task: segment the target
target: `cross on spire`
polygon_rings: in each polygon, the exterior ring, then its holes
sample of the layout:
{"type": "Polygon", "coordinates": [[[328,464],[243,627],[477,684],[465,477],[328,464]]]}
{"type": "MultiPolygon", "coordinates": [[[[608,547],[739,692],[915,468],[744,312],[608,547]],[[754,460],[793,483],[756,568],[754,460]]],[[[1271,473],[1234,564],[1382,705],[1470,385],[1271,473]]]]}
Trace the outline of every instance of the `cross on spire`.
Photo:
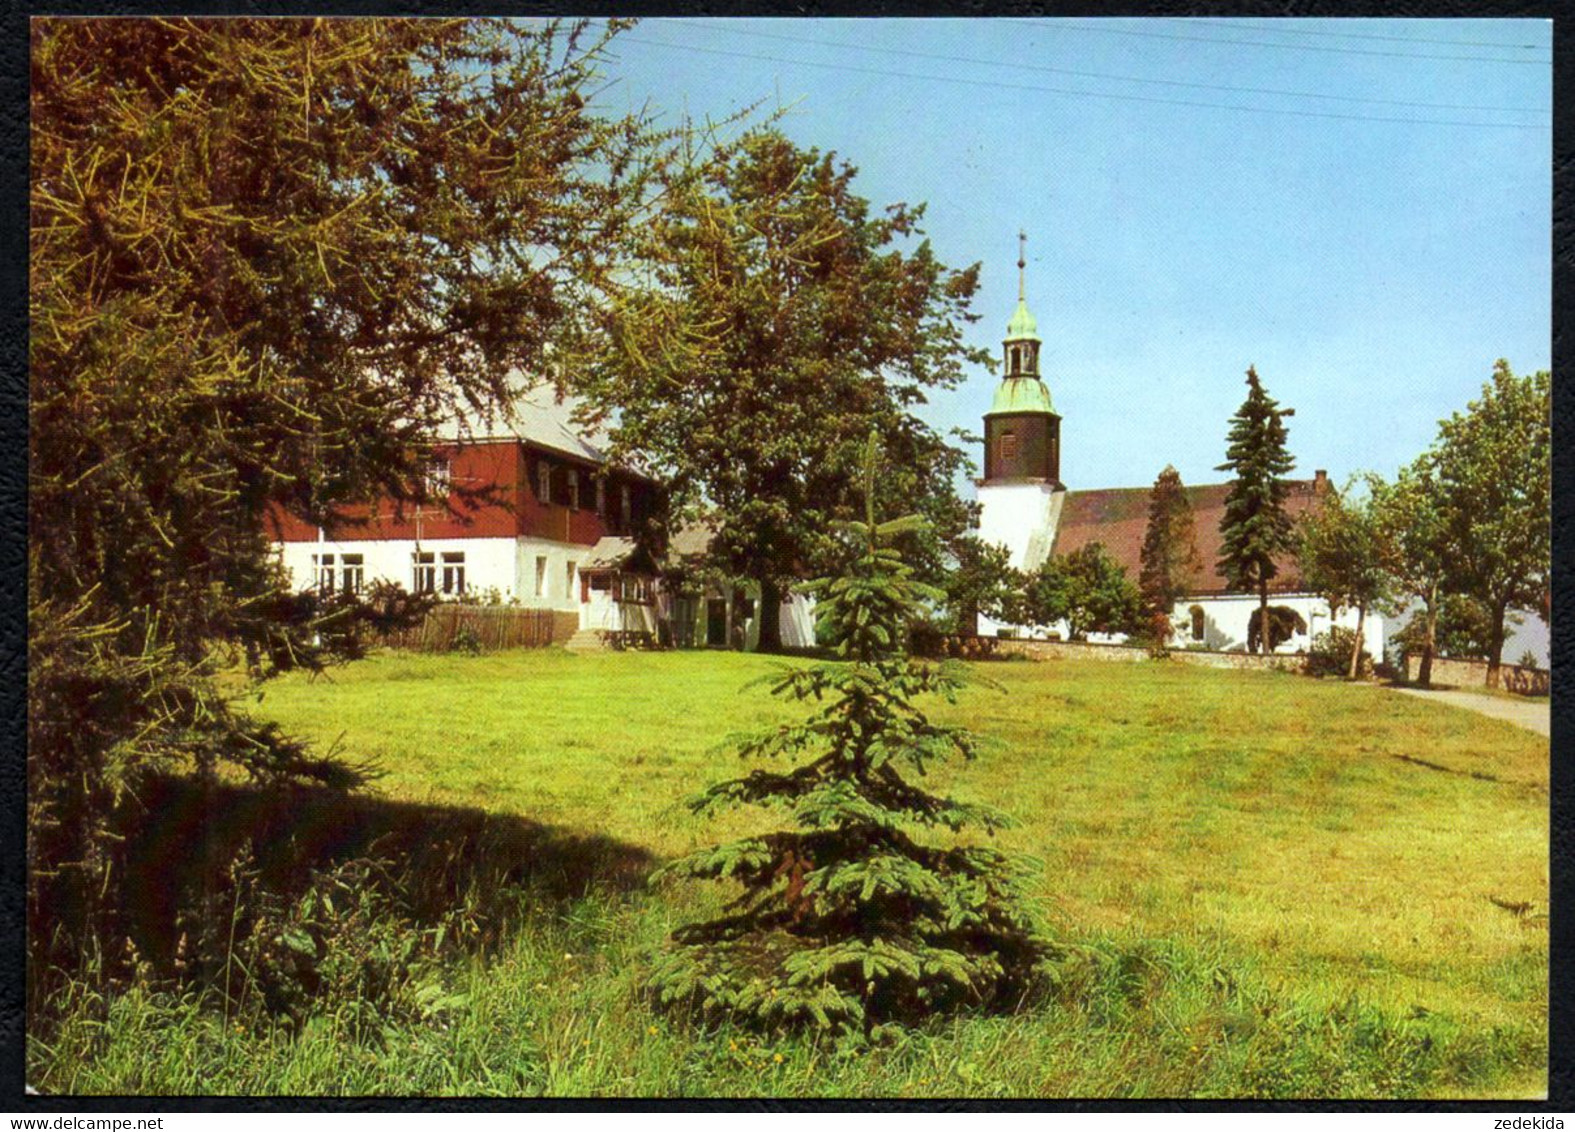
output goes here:
{"type": "Polygon", "coordinates": [[[1019,259],[1017,264],[1019,268],[1019,302],[1025,301],[1026,233],[1020,229],[1019,236],[1019,259]]]}

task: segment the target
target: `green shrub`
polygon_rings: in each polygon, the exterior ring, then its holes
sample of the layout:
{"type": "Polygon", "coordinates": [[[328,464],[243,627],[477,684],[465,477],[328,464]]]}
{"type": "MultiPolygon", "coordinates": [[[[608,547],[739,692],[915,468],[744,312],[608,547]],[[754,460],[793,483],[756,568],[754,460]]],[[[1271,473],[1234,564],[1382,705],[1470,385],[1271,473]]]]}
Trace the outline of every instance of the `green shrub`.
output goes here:
{"type": "Polygon", "coordinates": [[[463,653],[474,656],[479,655],[482,651],[482,644],[476,629],[468,621],[459,625],[450,644],[450,651],[463,653]]]}
{"type": "MultiPolygon", "coordinates": [[[[1307,653],[1305,670],[1309,675],[1322,676],[1346,676],[1349,671],[1351,651],[1356,642],[1355,630],[1335,625],[1330,630],[1315,636],[1307,653]]],[[[1370,676],[1374,670],[1371,653],[1363,647],[1360,654],[1357,677],[1362,678],[1370,676]]]]}
{"type": "Polygon", "coordinates": [[[288,901],[249,883],[243,887],[256,906],[249,929],[226,962],[225,989],[230,1000],[242,1000],[250,993],[260,994],[266,1012],[295,1030],[325,1002],[334,1002],[337,1015],[359,1033],[374,1033],[386,1023],[415,1021],[425,1015],[440,997],[431,988],[440,986],[421,932],[401,913],[376,876],[385,867],[370,860],[352,860],[315,873],[305,894],[288,901]]]}

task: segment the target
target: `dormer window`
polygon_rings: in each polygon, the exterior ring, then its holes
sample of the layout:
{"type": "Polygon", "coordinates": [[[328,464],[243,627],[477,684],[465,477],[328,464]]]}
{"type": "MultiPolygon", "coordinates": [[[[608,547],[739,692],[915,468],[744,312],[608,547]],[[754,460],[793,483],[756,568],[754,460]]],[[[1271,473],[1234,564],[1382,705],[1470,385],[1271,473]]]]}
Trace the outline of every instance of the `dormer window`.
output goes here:
{"type": "Polygon", "coordinates": [[[434,457],[427,460],[423,468],[423,492],[428,499],[439,500],[446,499],[451,490],[451,468],[449,459],[445,457],[434,457]]]}

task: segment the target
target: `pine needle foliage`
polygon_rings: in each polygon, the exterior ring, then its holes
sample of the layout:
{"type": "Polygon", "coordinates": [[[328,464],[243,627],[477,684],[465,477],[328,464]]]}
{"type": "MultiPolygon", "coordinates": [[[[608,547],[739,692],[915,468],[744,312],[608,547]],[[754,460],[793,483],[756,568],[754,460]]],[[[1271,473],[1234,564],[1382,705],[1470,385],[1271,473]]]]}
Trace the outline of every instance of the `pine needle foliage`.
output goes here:
{"type": "Polygon", "coordinates": [[[1030,865],[994,849],[970,845],[941,848],[916,839],[917,829],[1007,828],[1010,818],[994,808],[928,793],[904,779],[950,758],[974,759],[982,741],[966,729],[932,723],[914,701],[931,693],[954,700],[967,675],[961,664],[917,662],[907,652],[906,629],[940,593],[917,581],[889,541],[923,522],[914,515],[877,524],[872,503],[877,442],[872,435],[865,459],[865,520],[839,524],[858,544],[856,555],[840,576],[812,584],[821,597],[819,616],[842,659],[770,676],[772,694],[820,706],[809,718],[747,739],[739,746],[742,757],[798,762],[788,770],[761,769],[711,787],[690,803],[699,814],[748,804],[790,815],[794,828],[744,838],[695,852],[662,869],[662,875],[736,881],[743,889],[717,919],[679,928],[660,957],[649,985],[660,1007],[697,1008],[703,1017],[772,1029],[817,1027],[869,1035],[884,1027],[963,1007],[1011,1009],[1034,991],[1049,947],[1032,928],[1019,884],[1030,865]]]}
{"type": "MultiPolygon", "coordinates": [[[[1269,586],[1280,570],[1279,558],[1294,549],[1293,525],[1284,507],[1288,489],[1284,478],[1295,466],[1287,447],[1288,431],[1283,421],[1295,411],[1280,408],[1264,389],[1253,366],[1247,370],[1248,396],[1231,420],[1226,461],[1215,469],[1234,473],[1221,525],[1222,544],[1218,567],[1236,589],[1259,593],[1261,622],[1267,623],[1269,586]]],[[[1272,650],[1266,635],[1262,648],[1265,654],[1272,650]]]]}
{"type": "Polygon", "coordinates": [[[1173,466],[1167,465],[1156,479],[1150,494],[1147,524],[1141,550],[1139,586],[1148,612],[1163,621],[1165,637],[1169,635],[1169,617],[1176,602],[1186,594],[1202,564],[1196,544],[1193,510],[1178,472],[1173,466]]]}

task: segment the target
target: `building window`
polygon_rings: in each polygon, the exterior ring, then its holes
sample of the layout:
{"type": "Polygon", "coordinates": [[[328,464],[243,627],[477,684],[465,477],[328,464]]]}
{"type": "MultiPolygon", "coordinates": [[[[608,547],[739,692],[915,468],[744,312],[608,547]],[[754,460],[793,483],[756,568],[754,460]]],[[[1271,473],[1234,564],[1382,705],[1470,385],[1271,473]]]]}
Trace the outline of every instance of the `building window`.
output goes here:
{"type": "Polygon", "coordinates": [[[439,500],[446,500],[451,490],[451,468],[449,459],[445,457],[433,457],[426,462],[423,469],[423,491],[428,499],[439,500]]]}
{"type": "Polygon", "coordinates": [[[465,556],[463,552],[444,552],[442,556],[442,592],[447,595],[462,595],[465,591],[465,556]]]}
{"type": "Polygon", "coordinates": [[[1201,606],[1193,605],[1189,610],[1191,622],[1191,639],[1195,642],[1203,642],[1205,638],[1205,612],[1201,606]]]}
{"type": "Polygon", "coordinates": [[[435,593],[436,583],[435,555],[431,552],[417,552],[412,554],[413,570],[412,593],[435,593]]]}
{"type": "Polygon", "coordinates": [[[341,558],[341,581],[343,592],[350,595],[355,595],[361,593],[364,583],[364,556],[360,554],[343,554],[341,558]]]}
{"type": "Polygon", "coordinates": [[[621,484],[620,489],[620,531],[627,532],[631,527],[632,513],[631,492],[628,484],[621,484]]]}
{"type": "Polygon", "coordinates": [[[536,494],[539,501],[543,503],[551,503],[551,466],[546,460],[538,458],[536,465],[536,494]]]}
{"type": "Polygon", "coordinates": [[[578,470],[570,468],[567,473],[568,481],[568,496],[570,508],[577,511],[580,507],[580,483],[578,470]]]}
{"type": "Polygon", "coordinates": [[[320,593],[329,594],[334,593],[334,554],[312,555],[314,582],[315,587],[320,593]]]}
{"type": "Polygon", "coordinates": [[[605,518],[606,510],[606,489],[605,479],[599,476],[595,479],[595,509],[598,516],[605,518]]]}
{"type": "Polygon", "coordinates": [[[576,562],[570,561],[566,562],[565,578],[565,601],[573,601],[575,597],[576,562]]]}
{"type": "Polygon", "coordinates": [[[537,556],[535,562],[535,582],[534,593],[536,597],[541,598],[546,596],[548,560],[546,556],[537,556]]]}
{"type": "Polygon", "coordinates": [[[1006,429],[1000,436],[1000,456],[1003,461],[1010,461],[1016,458],[1018,451],[1017,439],[1014,432],[1006,429]]]}

